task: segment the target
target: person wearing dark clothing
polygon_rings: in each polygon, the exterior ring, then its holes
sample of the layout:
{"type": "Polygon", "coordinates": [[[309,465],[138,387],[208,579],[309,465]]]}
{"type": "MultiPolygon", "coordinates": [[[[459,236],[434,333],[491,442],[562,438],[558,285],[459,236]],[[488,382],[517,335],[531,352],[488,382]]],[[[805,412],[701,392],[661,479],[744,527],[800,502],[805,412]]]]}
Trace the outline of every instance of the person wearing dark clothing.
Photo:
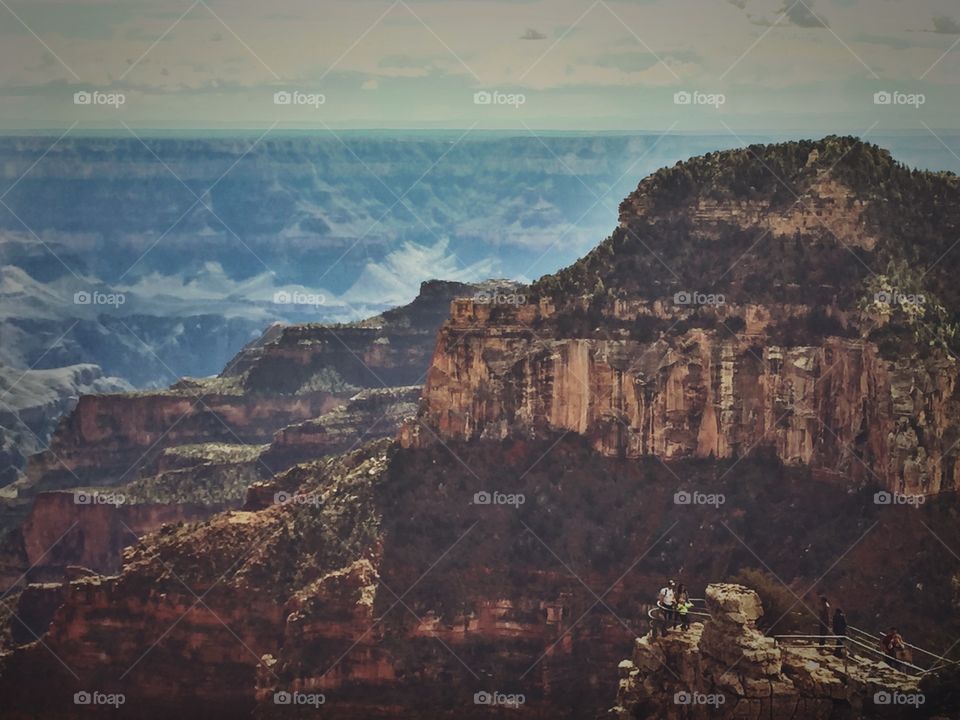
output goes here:
{"type": "Polygon", "coordinates": [[[905,643],[897,628],[891,627],[881,640],[882,649],[887,659],[887,663],[892,667],[899,670],[903,667],[899,658],[906,651],[905,643]]]}
{"type": "Polygon", "coordinates": [[[826,636],[830,634],[831,616],[831,607],[826,596],[820,595],[820,601],[819,624],[819,644],[822,648],[826,643],[826,636]]]}
{"type": "Polygon", "coordinates": [[[847,623],[844,612],[839,607],[834,611],[832,626],[833,633],[837,638],[837,643],[835,653],[836,657],[843,657],[844,639],[847,628],[847,623]]]}

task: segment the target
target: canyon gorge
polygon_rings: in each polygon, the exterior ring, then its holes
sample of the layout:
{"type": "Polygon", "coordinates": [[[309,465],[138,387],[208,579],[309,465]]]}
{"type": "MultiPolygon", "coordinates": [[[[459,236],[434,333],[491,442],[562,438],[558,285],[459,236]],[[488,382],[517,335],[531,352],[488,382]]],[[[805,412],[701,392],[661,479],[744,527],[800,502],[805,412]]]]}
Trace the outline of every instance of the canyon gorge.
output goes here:
{"type": "Polygon", "coordinates": [[[889,717],[864,700],[880,688],[912,693],[917,685],[881,666],[850,680],[827,659],[812,669],[761,633],[760,595],[732,581],[747,570],[765,575],[764,603],[781,584],[799,600],[792,621],[813,631],[815,593],[841,598],[854,624],[880,630],[895,622],[913,641],[947,653],[960,630],[960,569],[951,548],[960,548],[956,501],[960,412],[954,319],[960,309],[956,262],[944,254],[960,228],[960,184],[954,175],[911,172],[876,147],[847,137],[715,152],[652,174],[622,204],[613,234],[575,264],[529,285],[426,283],[413,304],[349,326],[273,326],[214,378],[182,380],[166,391],[82,397],[14,487],[0,558],[10,616],[0,644],[0,696],[9,717],[86,718],[75,693],[123,695],[116,717],[281,718],[317,715],[349,719],[697,717],[673,702],[675,692],[726,693],[728,717],[889,717]],[[705,596],[712,619],[661,641],[648,636],[648,612],[663,581],[676,576],[705,596]],[[721,679],[732,648],[746,649],[738,675],[721,679]],[[77,503],[77,492],[125,501],[77,503]],[[492,709],[485,697],[524,698],[492,709]]]}

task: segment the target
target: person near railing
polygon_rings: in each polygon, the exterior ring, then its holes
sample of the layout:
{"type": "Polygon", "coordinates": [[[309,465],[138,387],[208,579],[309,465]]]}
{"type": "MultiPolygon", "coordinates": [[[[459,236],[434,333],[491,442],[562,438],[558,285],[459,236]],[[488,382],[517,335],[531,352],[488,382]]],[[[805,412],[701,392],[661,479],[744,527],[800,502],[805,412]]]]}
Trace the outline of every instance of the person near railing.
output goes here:
{"type": "Polygon", "coordinates": [[[904,668],[899,658],[905,653],[906,647],[904,639],[896,627],[891,627],[881,640],[881,647],[889,665],[898,670],[904,668]]]}
{"type": "Polygon", "coordinates": [[[675,581],[669,580],[668,584],[661,589],[658,595],[658,603],[663,607],[663,611],[665,618],[665,628],[673,628],[675,615],[676,592],[675,581]]]}
{"type": "Polygon", "coordinates": [[[689,594],[684,584],[679,582],[675,594],[675,605],[676,611],[674,617],[673,628],[676,628],[678,624],[680,624],[683,618],[680,617],[680,609],[683,604],[689,602],[689,594]]]}
{"type": "Polygon", "coordinates": [[[831,607],[826,595],[820,595],[820,605],[818,629],[819,631],[819,644],[822,648],[826,643],[826,637],[830,634],[831,616],[831,607]]]}
{"type": "Polygon", "coordinates": [[[689,611],[693,606],[693,604],[685,593],[683,597],[677,604],[677,612],[679,616],[682,631],[689,630],[690,624],[690,618],[689,611]]]}
{"type": "Polygon", "coordinates": [[[839,658],[843,656],[844,648],[844,639],[846,635],[847,627],[847,623],[843,609],[837,608],[834,612],[832,624],[833,635],[837,636],[837,641],[835,655],[839,658]]]}

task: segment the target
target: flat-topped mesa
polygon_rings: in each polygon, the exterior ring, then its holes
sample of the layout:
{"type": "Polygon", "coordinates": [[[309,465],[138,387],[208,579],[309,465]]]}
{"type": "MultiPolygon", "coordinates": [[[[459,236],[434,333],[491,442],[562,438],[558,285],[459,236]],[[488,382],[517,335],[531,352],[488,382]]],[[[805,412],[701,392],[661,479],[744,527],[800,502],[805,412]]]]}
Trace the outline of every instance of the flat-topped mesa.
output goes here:
{"type": "Polygon", "coordinates": [[[63,419],[52,439],[49,450],[29,458],[27,476],[20,490],[27,493],[76,487],[82,484],[108,486],[131,480],[165,448],[204,442],[244,443],[259,444],[268,442],[279,428],[317,416],[336,407],[341,401],[337,395],[324,391],[295,395],[257,396],[216,389],[199,388],[191,391],[178,390],[89,396],[82,396],[72,413],[63,419]]]}
{"type": "Polygon", "coordinates": [[[259,461],[274,474],[306,460],[347,451],[373,440],[397,435],[401,422],[416,415],[422,387],[414,386],[362,390],[335,410],[318,417],[285,427],[276,432],[270,444],[259,457],[259,461]]]}
{"type": "Polygon", "coordinates": [[[341,324],[304,324],[270,329],[262,338],[243,349],[229,364],[222,377],[235,380],[246,392],[265,393],[295,393],[310,389],[325,389],[335,392],[368,388],[407,386],[420,384],[430,359],[436,332],[449,316],[450,304],[455,298],[497,294],[509,291],[517,285],[508,281],[489,281],[474,283],[428,281],[421,284],[420,293],[411,303],[363,320],[341,324]]]}
{"type": "Polygon", "coordinates": [[[917,680],[876,661],[858,657],[854,663],[813,647],[783,646],[757,629],[756,622],[764,613],[757,593],[739,584],[710,584],[706,590],[706,606],[711,618],[693,623],[688,631],[673,631],[655,638],[651,633],[636,640],[633,657],[620,663],[620,681],[616,705],[609,714],[622,720],[640,717],[653,717],[671,720],[694,717],[714,717],[720,720],[764,717],[803,720],[825,720],[838,717],[888,717],[885,706],[877,704],[877,693],[916,694],[918,690],[917,680]]]}
{"type": "Polygon", "coordinates": [[[518,291],[524,302],[484,303],[457,299],[438,338],[417,421],[401,430],[401,444],[420,447],[441,439],[547,438],[562,432],[579,432],[602,454],[629,457],[736,457],[755,449],[770,448],[782,462],[885,486],[890,491],[925,494],[960,488],[960,466],[954,439],[960,431],[960,388],[956,358],[960,293],[950,275],[960,273],[960,260],[946,268],[937,263],[960,225],[960,181],[952,175],[913,172],[894,163],[887,153],[849,138],[819,140],[710,154],[650,175],[621,206],[620,225],[606,241],[573,265],[518,291]],[[925,276],[913,271],[917,255],[932,268],[925,276]],[[766,168],[777,169],[786,188],[766,168]]]}

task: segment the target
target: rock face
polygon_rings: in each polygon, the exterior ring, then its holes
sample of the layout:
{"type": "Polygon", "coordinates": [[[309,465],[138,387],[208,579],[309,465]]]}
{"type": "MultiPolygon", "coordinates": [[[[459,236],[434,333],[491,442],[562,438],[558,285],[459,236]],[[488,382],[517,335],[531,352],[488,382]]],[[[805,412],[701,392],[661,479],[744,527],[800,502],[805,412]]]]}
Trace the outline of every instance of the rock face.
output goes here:
{"type": "Polygon", "coordinates": [[[418,386],[364,390],[339,407],[317,418],[286,427],[277,432],[269,446],[260,457],[261,461],[275,473],[306,460],[347,451],[371,440],[395,436],[404,420],[416,415],[422,388],[418,386]]]}
{"type": "Polygon", "coordinates": [[[246,392],[292,394],[321,390],[340,393],[372,388],[420,385],[430,361],[437,331],[448,316],[451,301],[458,297],[485,295],[516,286],[506,281],[492,281],[470,284],[441,281],[422,282],[419,296],[410,304],[362,321],[340,325],[296,325],[271,329],[259,340],[243,350],[229,365],[222,377],[237,380],[246,392]]]}
{"type": "Polygon", "coordinates": [[[922,279],[905,265],[912,252],[936,259],[936,250],[957,228],[960,182],[949,176],[913,176],[877,149],[845,139],[751,148],[758,161],[781,166],[795,196],[788,202],[772,188],[739,186],[745,151],[708,156],[650,176],[621,206],[620,226],[607,241],[575,265],[538,281],[527,292],[527,305],[477,303],[468,299],[455,300],[450,319],[441,331],[426,385],[419,423],[405,430],[404,442],[412,447],[444,439],[544,438],[558,432],[579,432],[605,455],[631,457],[735,457],[768,447],[783,461],[878,484],[893,492],[930,494],[960,488],[957,440],[960,435],[960,392],[952,320],[960,310],[949,272],[938,267],[922,279]],[[925,211],[937,212],[926,243],[918,237],[915,219],[925,211]],[[871,180],[859,163],[888,167],[894,181],[871,180]],[[828,155],[849,150],[834,168],[826,165],[828,155]],[[899,207],[908,199],[919,207],[899,207]]]}
{"type": "Polygon", "coordinates": [[[261,396],[232,391],[224,392],[206,386],[214,383],[192,383],[179,385],[168,391],[81,397],[74,411],[64,419],[54,435],[49,450],[30,458],[26,480],[18,489],[25,494],[87,485],[113,486],[136,477],[138,472],[164,448],[205,442],[246,443],[265,443],[281,427],[319,415],[337,406],[340,398],[328,392],[320,391],[303,395],[261,396]]]}
{"type": "Polygon", "coordinates": [[[757,593],[741,585],[711,583],[706,590],[706,606],[711,618],[692,624],[689,631],[673,631],[655,638],[652,633],[636,640],[633,658],[620,664],[621,678],[616,706],[609,714],[622,720],[651,717],[673,720],[693,718],[768,718],[807,720],[889,717],[889,708],[875,703],[875,693],[918,693],[916,680],[881,663],[861,658],[842,659],[810,647],[781,647],[775,639],[763,635],[755,626],[763,611],[757,593]]]}
{"type": "Polygon", "coordinates": [[[5,558],[19,572],[10,571],[16,581],[24,572],[31,582],[61,579],[66,567],[76,564],[108,575],[119,571],[122,549],[143,535],[157,530],[166,523],[196,522],[224,509],[242,507],[251,486],[301,462],[351,450],[369,441],[395,436],[402,420],[416,415],[420,386],[363,391],[323,415],[279,430],[268,444],[207,443],[169,447],[153,457],[136,479],[115,487],[37,493],[22,525],[15,531],[17,552],[8,551],[5,558]]]}
{"type": "Polygon", "coordinates": [[[81,364],[52,369],[38,369],[22,370],[0,366],[0,387],[3,393],[3,404],[0,408],[0,487],[15,481],[26,463],[26,457],[39,451],[44,443],[48,442],[61,416],[73,409],[80,395],[133,390],[128,383],[118,378],[106,377],[99,366],[91,364],[81,364]]]}
{"type": "MultiPolygon", "coordinates": [[[[810,309],[725,308],[727,314],[741,312],[749,319],[746,331],[736,335],[699,329],[648,342],[620,339],[566,338],[533,327],[552,317],[549,307],[537,306],[495,313],[468,300],[458,300],[441,335],[425,389],[421,419],[442,438],[498,440],[507,437],[546,437],[553,432],[572,431],[586,436],[598,451],[611,456],[736,457],[760,446],[771,447],[785,463],[804,465],[860,479],[880,478],[889,490],[912,493],[932,493],[960,487],[960,468],[952,445],[959,429],[960,398],[955,361],[946,356],[915,363],[883,359],[875,343],[830,336],[817,345],[783,346],[758,342],[771,323],[770,314],[782,320],[804,314],[810,309]]],[[[409,444],[433,441],[434,435],[413,425],[404,436],[409,444]]],[[[641,312],[680,323],[683,313],[667,314],[654,305],[641,312]]]]}

